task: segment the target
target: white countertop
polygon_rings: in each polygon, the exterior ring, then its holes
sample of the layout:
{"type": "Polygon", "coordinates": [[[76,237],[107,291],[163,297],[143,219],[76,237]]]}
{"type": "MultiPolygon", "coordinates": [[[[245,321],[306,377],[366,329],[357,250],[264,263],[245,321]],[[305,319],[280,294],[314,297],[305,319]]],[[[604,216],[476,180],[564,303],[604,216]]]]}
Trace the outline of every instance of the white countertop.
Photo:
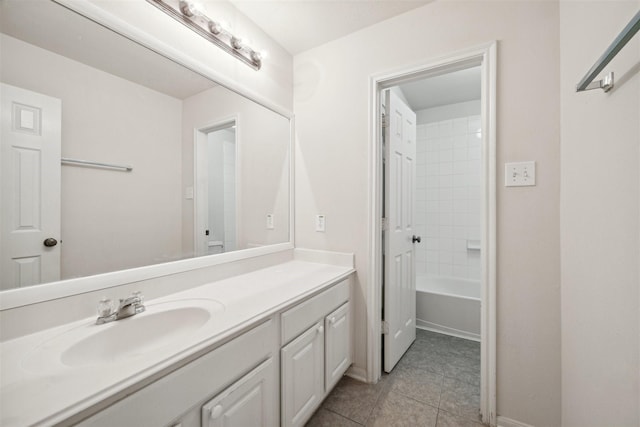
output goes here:
{"type": "Polygon", "coordinates": [[[182,365],[188,357],[204,350],[208,351],[256,325],[266,318],[331,285],[351,274],[355,270],[349,267],[296,260],[208,284],[146,302],[147,311],[136,316],[153,315],[155,306],[178,300],[214,300],[224,305],[224,311],[216,312],[210,321],[200,328],[170,345],[136,356],[97,365],[86,365],[72,368],[59,363],[52,363],[46,348],[58,336],[67,332],[91,334],[97,328],[107,328],[129,319],[102,325],[95,325],[95,317],[89,318],[1,343],[0,349],[0,425],[5,427],[16,426],[49,425],[61,422],[79,412],[98,406],[104,401],[134,388],[161,371],[182,365]]]}

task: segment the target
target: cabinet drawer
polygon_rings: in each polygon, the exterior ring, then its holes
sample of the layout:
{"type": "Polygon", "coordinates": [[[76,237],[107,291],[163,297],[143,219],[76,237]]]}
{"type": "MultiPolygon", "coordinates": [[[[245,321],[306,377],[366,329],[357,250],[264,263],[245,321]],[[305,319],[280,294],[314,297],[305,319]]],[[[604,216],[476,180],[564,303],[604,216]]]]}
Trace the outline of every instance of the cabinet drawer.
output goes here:
{"type": "Polygon", "coordinates": [[[289,310],[282,314],[281,319],[281,336],[283,345],[287,343],[317,322],[319,320],[325,317],[325,315],[341,305],[349,299],[349,281],[346,279],[336,285],[289,310]]]}
{"type": "Polygon", "coordinates": [[[274,344],[277,338],[277,330],[272,319],[260,325],[218,348],[169,374],[78,424],[82,426],[99,426],[110,427],[114,426],[159,427],[182,415],[191,408],[213,395],[245,374],[273,354],[274,344]]]}

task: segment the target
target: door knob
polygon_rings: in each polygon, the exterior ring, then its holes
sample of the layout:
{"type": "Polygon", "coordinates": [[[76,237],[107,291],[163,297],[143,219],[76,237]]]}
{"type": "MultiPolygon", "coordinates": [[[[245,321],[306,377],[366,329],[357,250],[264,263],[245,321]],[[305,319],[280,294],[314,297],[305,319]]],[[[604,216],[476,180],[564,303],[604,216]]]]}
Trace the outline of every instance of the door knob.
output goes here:
{"type": "Polygon", "coordinates": [[[48,238],[44,240],[43,244],[47,247],[52,247],[56,246],[58,242],[56,239],[52,238],[48,238]]]}
{"type": "Polygon", "coordinates": [[[419,243],[421,242],[421,238],[422,237],[413,235],[412,239],[412,243],[417,243],[415,242],[419,243]]]}

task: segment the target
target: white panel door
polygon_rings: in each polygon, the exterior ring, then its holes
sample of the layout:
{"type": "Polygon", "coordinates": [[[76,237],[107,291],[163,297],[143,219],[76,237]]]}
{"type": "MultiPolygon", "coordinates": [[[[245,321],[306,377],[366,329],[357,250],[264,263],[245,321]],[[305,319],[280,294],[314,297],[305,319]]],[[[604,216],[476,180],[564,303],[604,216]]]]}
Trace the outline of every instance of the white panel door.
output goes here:
{"type": "Polygon", "coordinates": [[[270,358],[217,396],[202,407],[202,427],[238,427],[243,426],[266,427],[274,427],[278,425],[278,418],[273,409],[276,389],[272,358],[270,358]]]}
{"type": "Polygon", "coordinates": [[[385,270],[384,277],[384,319],[388,327],[388,332],[384,336],[384,371],[390,372],[415,339],[415,313],[416,305],[415,298],[414,219],[416,141],[416,114],[396,95],[388,89],[385,93],[385,113],[388,121],[385,130],[385,213],[387,220],[387,226],[385,234],[384,255],[385,270]]]}
{"type": "Polygon", "coordinates": [[[1,98],[0,203],[2,207],[0,223],[0,289],[9,289],[59,280],[60,276],[60,229],[61,147],[61,100],[5,84],[0,85],[1,98]]]}
{"type": "Polygon", "coordinates": [[[325,317],[325,329],[326,333],[325,342],[325,390],[328,392],[341,378],[351,364],[352,360],[351,351],[351,332],[350,309],[348,301],[329,315],[325,317]]]}
{"type": "Polygon", "coordinates": [[[303,426],[321,402],[324,396],[324,322],[320,321],[282,349],[281,354],[282,371],[281,392],[282,400],[281,423],[282,427],[303,426]]]}

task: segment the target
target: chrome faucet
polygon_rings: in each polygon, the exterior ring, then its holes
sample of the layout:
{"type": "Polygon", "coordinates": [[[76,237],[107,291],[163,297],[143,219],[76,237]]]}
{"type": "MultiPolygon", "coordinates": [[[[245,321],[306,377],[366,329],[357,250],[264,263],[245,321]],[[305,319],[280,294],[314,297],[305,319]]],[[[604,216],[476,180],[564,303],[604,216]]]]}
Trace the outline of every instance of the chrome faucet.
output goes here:
{"type": "Polygon", "coordinates": [[[95,324],[101,324],[129,317],[145,311],[144,298],[140,292],[137,291],[132,293],[129,297],[119,300],[119,304],[117,308],[114,308],[114,304],[111,300],[104,298],[98,303],[98,317],[95,324]]]}

